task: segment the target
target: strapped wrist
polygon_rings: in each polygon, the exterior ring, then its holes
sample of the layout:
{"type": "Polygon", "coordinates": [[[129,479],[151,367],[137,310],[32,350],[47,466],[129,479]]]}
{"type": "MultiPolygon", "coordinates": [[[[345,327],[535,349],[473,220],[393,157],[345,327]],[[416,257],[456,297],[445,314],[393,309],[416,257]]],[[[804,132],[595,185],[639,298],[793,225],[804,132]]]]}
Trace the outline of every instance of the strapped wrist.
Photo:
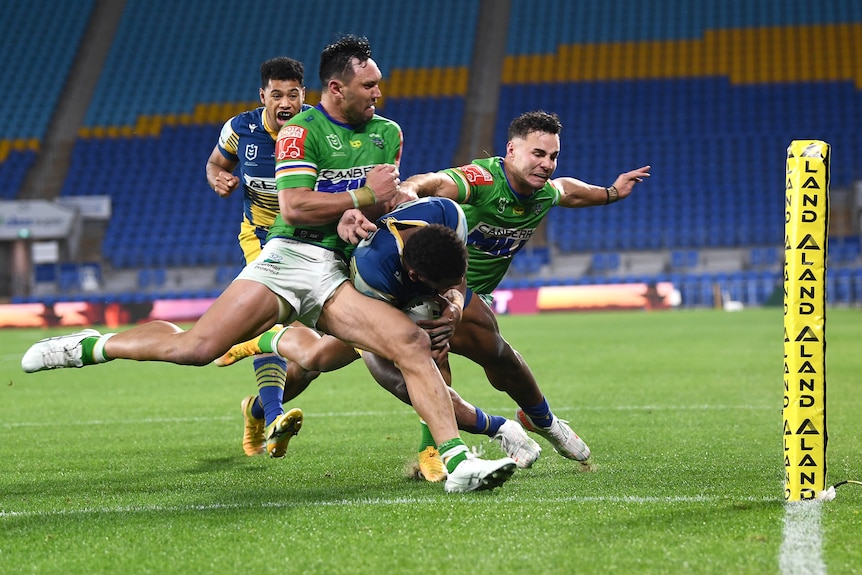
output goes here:
{"type": "Polygon", "coordinates": [[[617,189],[614,184],[609,187],[605,187],[607,197],[606,205],[619,201],[619,194],[617,189]]]}
{"type": "Polygon", "coordinates": [[[373,205],[378,201],[372,189],[367,184],[354,191],[352,191],[351,196],[354,200],[355,207],[360,207],[373,205]]]}

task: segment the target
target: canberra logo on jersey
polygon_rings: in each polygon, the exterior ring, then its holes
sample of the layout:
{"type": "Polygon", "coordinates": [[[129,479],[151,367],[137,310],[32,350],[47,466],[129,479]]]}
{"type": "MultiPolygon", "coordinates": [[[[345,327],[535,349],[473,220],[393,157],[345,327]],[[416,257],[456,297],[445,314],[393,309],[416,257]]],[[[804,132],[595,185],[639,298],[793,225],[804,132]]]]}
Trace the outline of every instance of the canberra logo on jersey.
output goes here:
{"type": "Polygon", "coordinates": [[[469,164],[458,168],[465,176],[471,185],[489,185],[493,184],[493,177],[491,173],[482,167],[475,164],[469,164]]]}
{"type": "Polygon", "coordinates": [[[470,230],[467,243],[477,250],[497,256],[510,257],[524,246],[536,229],[505,228],[481,222],[470,230]]]}
{"type": "Polygon", "coordinates": [[[288,159],[296,159],[302,157],[307,133],[307,129],[294,125],[286,125],[281,130],[276,145],[276,161],[280,161],[288,159]]]}
{"type": "Polygon", "coordinates": [[[341,190],[356,189],[363,185],[368,173],[373,169],[373,165],[368,165],[341,169],[321,169],[318,173],[318,189],[322,191],[325,189],[343,191],[341,190]],[[356,185],[349,185],[345,186],[343,182],[354,182],[356,185]]]}

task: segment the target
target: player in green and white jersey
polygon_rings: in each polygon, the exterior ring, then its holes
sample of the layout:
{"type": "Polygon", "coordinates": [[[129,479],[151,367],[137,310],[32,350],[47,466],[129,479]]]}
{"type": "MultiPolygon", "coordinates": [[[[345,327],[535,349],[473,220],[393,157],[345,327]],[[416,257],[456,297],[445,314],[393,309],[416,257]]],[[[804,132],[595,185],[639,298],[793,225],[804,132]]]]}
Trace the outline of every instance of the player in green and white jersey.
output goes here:
{"type": "Polygon", "coordinates": [[[413,176],[400,185],[403,190],[422,196],[448,197],[460,203],[468,223],[468,243],[467,300],[461,321],[450,340],[450,351],[470,359],[483,367],[490,382],[495,388],[506,392],[518,404],[517,417],[524,427],[545,437],[559,454],[571,459],[586,460],[590,454],[589,448],[566,423],[553,414],[529,367],[518,352],[502,337],[491,307],[492,292],[504,277],[514,256],[532,237],[540,223],[553,206],[576,208],[609,204],[628,197],[636,183],[650,176],[648,166],[621,174],[610,187],[591,185],[570,177],[552,178],[560,151],[561,124],[557,115],[533,110],[516,118],[510,123],[505,157],[480,158],[464,166],[413,176]]]}

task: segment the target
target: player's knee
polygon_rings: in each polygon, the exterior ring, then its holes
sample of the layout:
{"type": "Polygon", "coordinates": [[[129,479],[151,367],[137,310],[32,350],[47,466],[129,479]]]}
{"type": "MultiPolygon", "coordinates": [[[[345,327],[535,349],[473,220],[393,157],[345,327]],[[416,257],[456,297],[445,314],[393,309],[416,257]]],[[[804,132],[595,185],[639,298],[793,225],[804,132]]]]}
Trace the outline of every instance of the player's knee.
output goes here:
{"type": "Polygon", "coordinates": [[[424,362],[431,357],[431,348],[430,339],[427,333],[416,325],[415,329],[406,332],[397,339],[393,340],[400,342],[395,351],[391,359],[396,365],[405,366],[420,362],[424,362]]]}

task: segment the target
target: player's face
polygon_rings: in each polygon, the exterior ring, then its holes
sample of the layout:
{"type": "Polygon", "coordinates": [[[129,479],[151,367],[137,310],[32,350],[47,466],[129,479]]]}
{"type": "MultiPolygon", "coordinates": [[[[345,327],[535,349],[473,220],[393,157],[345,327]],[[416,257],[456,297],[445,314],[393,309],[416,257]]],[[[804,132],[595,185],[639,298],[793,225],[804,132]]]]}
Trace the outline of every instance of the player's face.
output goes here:
{"type": "Polygon", "coordinates": [[[305,99],[305,90],[300,83],[294,80],[278,80],[270,79],[266,87],[260,89],[260,101],[264,105],[269,125],[279,129],[292,117],[300,112],[305,99]]]}
{"type": "Polygon", "coordinates": [[[350,125],[360,125],[369,121],[374,115],[377,101],[381,96],[379,85],[382,75],[376,63],[371,58],[362,63],[357,59],[353,59],[353,66],[354,75],[348,83],[340,83],[340,89],[342,97],[340,103],[342,115],[350,125]]]}
{"type": "Polygon", "coordinates": [[[532,131],[524,138],[513,138],[507,145],[507,174],[512,185],[519,194],[528,195],[543,187],[552,176],[556,168],[560,149],[560,142],[559,135],[544,132],[532,131]]]}
{"type": "Polygon", "coordinates": [[[464,282],[464,276],[457,278],[443,279],[437,282],[429,280],[408,265],[406,265],[408,277],[411,281],[421,283],[429,287],[438,293],[442,294],[451,289],[456,288],[464,282]]]}

